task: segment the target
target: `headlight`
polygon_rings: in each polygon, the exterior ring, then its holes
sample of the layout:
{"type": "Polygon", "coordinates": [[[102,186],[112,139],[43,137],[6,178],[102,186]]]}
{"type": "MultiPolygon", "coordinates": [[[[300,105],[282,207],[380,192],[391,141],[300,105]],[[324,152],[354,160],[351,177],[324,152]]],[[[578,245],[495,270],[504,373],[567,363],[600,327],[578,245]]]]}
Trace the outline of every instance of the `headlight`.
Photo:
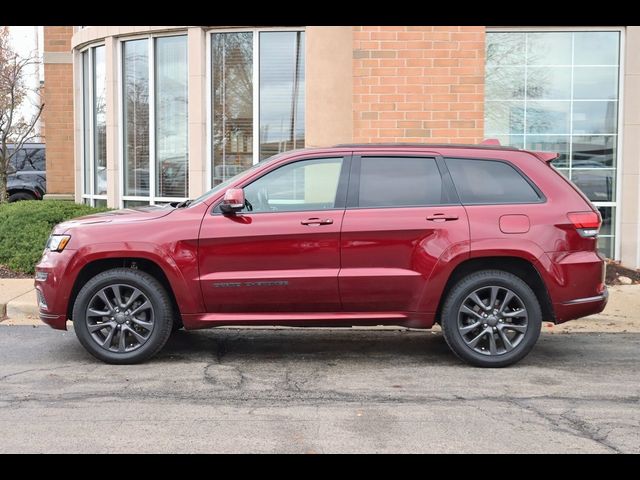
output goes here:
{"type": "Polygon", "coordinates": [[[48,240],[45,248],[53,252],[60,252],[64,250],[70,239],[70,235],[51,235],[48,240]]]}

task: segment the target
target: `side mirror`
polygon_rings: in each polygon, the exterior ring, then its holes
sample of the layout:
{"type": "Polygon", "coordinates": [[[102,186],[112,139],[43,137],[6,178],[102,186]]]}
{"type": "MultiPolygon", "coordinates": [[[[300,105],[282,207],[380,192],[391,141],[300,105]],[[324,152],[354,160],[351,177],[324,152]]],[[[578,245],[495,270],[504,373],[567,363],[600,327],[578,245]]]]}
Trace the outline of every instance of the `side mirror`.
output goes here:
{"type": "Polygon", "coordinates": [[[226,191],[222,202],[220,205],[220,209],[223,214],[233,214],[241,210],[245,207],[245,198],[243,189],[239,188],[231,188],[226,191]]]}

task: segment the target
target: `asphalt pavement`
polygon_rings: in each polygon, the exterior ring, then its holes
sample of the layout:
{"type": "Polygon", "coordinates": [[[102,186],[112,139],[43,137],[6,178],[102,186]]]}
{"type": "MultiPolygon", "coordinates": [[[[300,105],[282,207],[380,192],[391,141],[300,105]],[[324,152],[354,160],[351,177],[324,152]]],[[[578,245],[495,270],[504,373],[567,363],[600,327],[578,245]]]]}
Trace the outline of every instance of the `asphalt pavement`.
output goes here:
{"type": "Polygon", "coordinates": [[[478,369],[463,364],[449,351],[440,333],[398,330],[336,329],[217,329],[193,332],[177,332],[157,358],[138,366],[109,366],[94,359],[79,345],[73,332],[58,332],[45,326],[0,326],[0,452],[76,452],[81,453],[194,452],[336,453],[347,452],[463,452],[640,453],[640,333],[543,333],[533,352],[517,365],[504,369],[478,369]]]}

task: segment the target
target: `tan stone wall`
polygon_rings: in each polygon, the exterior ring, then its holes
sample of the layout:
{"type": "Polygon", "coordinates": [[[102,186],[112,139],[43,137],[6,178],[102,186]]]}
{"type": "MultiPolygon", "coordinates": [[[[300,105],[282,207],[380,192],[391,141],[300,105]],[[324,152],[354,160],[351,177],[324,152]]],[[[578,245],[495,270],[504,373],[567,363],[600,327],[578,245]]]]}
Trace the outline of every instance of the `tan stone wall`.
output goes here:
{"type": "Polygon", "coordinates": [[[353,28],[353,88],[354,142],[427,142],[476,143],[482,140],[484,125],[484,86],[485,26],[364,26],[353,28]]]}
{"type": "Polygon", "coordinates": [[[43,122],[46,126],[46,135],[47,193],[56,194],[74,194],[74,125],[73,102],[73,70],[71,50],[71,37],[73,33],[73,27],[61,26],[44,26],[44,55],[45,59],[44,68],[45,84],[43,90],[45,107],[43,113],[43,122]],[[47,61],[47,53],[63,53],[55,58],[54,64],[47,61]],[[64,54],[68,55],[67,61],[64,54]]]}
{"type": "Polygon", "coordinates": [[[621,217],[621,227],[619,232],[621,244],[620,259],[623,264],[630,267],[640,268],[640,100],[640,35],[640,26],[628,26],[626,31],[624,67],[623,120],[621,131],[623,138],[622,154],[619,159],[622,171],[621,194],[621,200],[618,213],[621,217]]]}
{"type": "Polygon", "coordinates": [[[353,79],[352,70],[353,36],[352,27],[348,26],[329,27],[325,26],[311,26],[306,29],[305,39],[306,45],[306,70],[305,74],[306,88],[305,139],[307,147],[324,147],[342,143],[349,143],[353,141],[353,79]]]}

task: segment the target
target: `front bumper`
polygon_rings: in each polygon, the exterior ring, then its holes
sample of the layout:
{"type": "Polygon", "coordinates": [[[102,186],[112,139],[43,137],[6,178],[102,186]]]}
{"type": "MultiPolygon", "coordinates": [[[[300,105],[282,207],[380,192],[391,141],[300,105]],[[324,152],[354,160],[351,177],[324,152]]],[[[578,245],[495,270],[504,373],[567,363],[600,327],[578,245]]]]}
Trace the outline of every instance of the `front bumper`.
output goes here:
{"type": "Polygon", "coordinates": [[[46,280],[35,278],[34,283],[37,293],[40,320],[55,329],[66,330],[67,308],[74,279],[69,277],[67,270],[76,252],[75,250],[66,250],[62,252],[45,252],[42,258],[35,268],[36,273],[46,273],[46,280]]]}

